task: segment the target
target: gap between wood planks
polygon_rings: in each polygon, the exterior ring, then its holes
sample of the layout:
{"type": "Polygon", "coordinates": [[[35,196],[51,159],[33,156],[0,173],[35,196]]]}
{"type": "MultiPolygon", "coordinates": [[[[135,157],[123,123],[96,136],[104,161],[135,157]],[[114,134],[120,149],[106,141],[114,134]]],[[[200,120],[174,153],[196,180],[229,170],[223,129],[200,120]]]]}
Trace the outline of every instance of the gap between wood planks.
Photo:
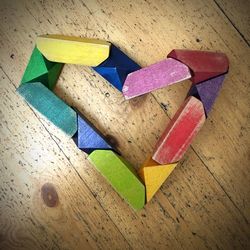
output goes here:
{"type": "Polygon", "coordinates": [[[234,23],[229,17],[220,5],[216,0],[214,0],[215,5],[217,6],[222,13],[230,23],[238,33],[244,41],[248,46],[249,47],[250,47],[250,43],[247,40],[244,35],[237,27],[234,23]]]}

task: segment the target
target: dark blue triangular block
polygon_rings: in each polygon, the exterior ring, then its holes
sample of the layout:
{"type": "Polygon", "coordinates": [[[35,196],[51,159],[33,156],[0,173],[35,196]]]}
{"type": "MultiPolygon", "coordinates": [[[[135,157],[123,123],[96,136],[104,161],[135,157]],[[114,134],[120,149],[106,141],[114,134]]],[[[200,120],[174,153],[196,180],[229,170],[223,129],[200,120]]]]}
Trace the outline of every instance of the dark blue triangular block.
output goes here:
{"type": "Polygon", "coordinates": [[[109,58],[107,59],[97,67],[93,67],[93,69],[97,72],[113,85],[115,87],[120,91],[122,92],[122,88],[125,80],[128,74],[141,68],[141,67],[115,46],[112,44],[111,46],[109,58]]]}
{"type": "Polygon", "coordinates": [[[83,150],[85,153],[89,154],[95,150],[98,149],[104,149],[102,150],[109,149],[113,149],[112,147],[105,139],[101,134],[86,118],[81,115],[78,114],[77,121],[78,125],[78,129],[77,133],[73,136],[73,140],[74,140],[79,149],[83,150]]]}

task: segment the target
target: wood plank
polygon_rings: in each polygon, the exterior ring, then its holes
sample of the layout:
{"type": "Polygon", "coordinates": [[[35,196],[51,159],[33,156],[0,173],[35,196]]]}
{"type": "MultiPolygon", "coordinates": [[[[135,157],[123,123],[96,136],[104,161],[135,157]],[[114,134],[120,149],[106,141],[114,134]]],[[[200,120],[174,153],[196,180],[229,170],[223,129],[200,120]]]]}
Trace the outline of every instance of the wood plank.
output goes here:
{"type": "Polygon", "coordinates": [[[241,34],[248,44],[249,46],[250,42],[250,18],[249,14],[250,10],[250,3],[249,1],[241,0],[229,0],[231,1],[223,0],[216,0],[216,3],[230,20],[230,21],[241,34]]]}
{"type": "MultiPolygon", "coordinates": [[[[138,213],[133,213],[130,209],[85,159],[85,157],[74,144],[44,120],[40,120],[59,147],[51,150],[51,141],[46,141],[43,136],[34,142],[33,147],[38,147],[41,139],[46,152],[41,156],[56,163],[61,163],[55,175],[63,175],[67,182],[72,181],[69,192],[64,188],[66,202],[70,203],[73,197],[78,197],[73,204],[78,204],[79,190],[84,198],[85,189],[70,175],[65,177],[61,172],[68,168],[68,163],[61,162],[61,157],[67,157],[80,178],[84,181],[96,198],[99,210],[101,206],[113,221],[132,247],[142,249],[155,247],[159,249],[174,248],[196,249],[217,248],[249,248],[249,227],[243,216],[248,214],[248,179],[246,164],[246,158],[240,160],[239,172],[233,171],[240,181],[224,168],[225,158],[221,159],[217,157],[209,161],[209,166],[219,181],[214,178],[199,158],[203,151],[198,154],[190,150],[183,161],[177,167],[168,180],[146,208],[138,213]],[[230,197],[224,193],[230,189],[230,197]],[[243,199],[246,205],[242,205],[243,199]]],[[[83,35],[114,41],[131,57],[144,66],[163,59],[163,54],[178,46],[201,49],[220,49],[224,40],[216,32],[218,23],[223,22],[223,29],[229,31],[231,42],[240,46],[237,35],[224,20],[216,8],[200,1],[176,3],[170,1],[165,8],[165,3],[135,2],[105,2],[91,1],[84,4],[80,1],[52,3],[48,5],[43,2],[6,2],[2,6],[0,29],[4,43],[0,43],[1,56],[5,62],[1,64],[13,83],[17,86],[30,56],[37,34],[56,33],[83,35]],[[211,19],[205,15],[215,16],[216,24],[210,25],[211,19]],[[206,9],[206,14],[198,15],[201,8],[206,9]],[[165,28],[168,23],[168,32],[162,32],[165,28]],[[13,42],[13,29],[16,38],[13,42]],[[207,45],[202,45],[205,38],[207,45]],[[35,8],[37,15],[32,14],[35,8]],[[200,42],[196,44],[198,37],[200,42]]],[[[111,135],[126,159],[139,166],[147,153],[151,153],[154,145],[168,120],[151,95],[125,103],[123,97],[89,69],[67,65],[56,89],[57,94],[64,98],[68,103],[77,106],[102,132],[111,135]]],[[[72,240],[72,235],[78,235],[84,230],[95,239],[99,237],[97,247],[110,247],[105,243],[111,239],[102,237],[105,233],[113,239],[117,238],[113,231],[102,233],[100,237],[101,226],[90,231],[84,222],[78,220],[79,227],[68,228],[57,220],[52,226],[63,234],[53,240],[66,248],[78,247],[82,242],[72,240]]],[[[171,105],[170,111],[175,112],[174,108],[183,102],[188,83],[171,88],[170,92],[179,91],[170,99],[165,96],[162,103],[171,105]]],[[[237,77],[243,75],[241,79],[231,78],[237,82],[243,81],[244,89],[238,89],[238,95],[245,100],[239,106],[247,111],[246,100],[247,65],[242,63],[238,69],[237,77]]],[[[45,232],[32,230],[32,238],[43,243],[43,235],[51,235],[47,228],[51,228],[51,220],[45,216],[38,221],[45,227],[45,232]]],[[[92,209],[91,202],[89,210],[85,212],[89,205],[83,205],[76,215],[92,225],[91,219],[96,210],[92,209]]],[[[239,156],[246,155],[248,144],[247,139],[248,131],[247,126],[241,131],[244,136],[240,140],[236,139],[236,144],[242,151],[239,156]]],[[[238,112],[231,126],[234,134],[239,128],[238,121],[243,127],[248,121],[238,112]]],[[[22,209],[14,221],[21,221],[22,217],[26,219],[30,213],[35,214],[36,210],[41,210],[39,203],[34,203],[30,212],[24,213],[22,209]]],[[[231,134],[226,144],[220,140],[213,146],[219,151],[232,147],[231,134]]],[[[23,134],[32,136],[33,124],[24,124],[23,134]]],[[[233,154],[227,168],[231,170],[238,159],[238,155],[233,154]]],[[[217,132],[221,138],[230,131],[223,124],[222,132],[217,132]]],[[[14,118],[13,102],[7,102],[8,110],[14,118]]],[[[38,162],[34,166],[45,166],[43,159],[37,157],[38,162]]],[[[211,129],[221,130],[221,124],[213,124],[211,129]]],[[[31,176],[38,174],[31,166],[28,171],[31,176]]],[[[20,236],[20,240],[24,245],[25,239],[19,231],[15,235],[20,236]]],[[[208,131],[202,139],[206,146],[208,138],[208,131]]],[[[20,135],[14,137],[18,149],[20,135]]],[[[246,50],[235,50],[244,57],[246,50]]],[[[13,186],[10,180],[6,185],[6,190],[13,186]]],[[[74,216],[67,216],[68,220],[73,223],[74,216]]],[[[25,113],[25,119],[30,120],[30,113],[25,113]]],[[[10,216],[16,214],[8,206],[10,216]]],[[[70,212],[73,208],[69,205],[64,208],[70,212]]],[[[231,57],[235,57],[235,52],[230,50],[231,57]]],[[[24,157],[29,162],[29,156],[27,152],[24,157]]],[[[24,195],[31,195],[25,188],[24,195]]],[[[15,98],[6,96],[6,99],[15,100],[15,98]]],[[[17,173],[16,164],[12,164],[17,173]]],[[[44,170],[44,179],[48,176],[44,170]]],[[[220,116],[213,118],[220,121],[220,116]]],[[[212,154],[217,154],[214,148],[212,154]]],[[[202,136],[201,132],[196,141],[202,136]]],[[[9,122],[5,113],[5,120],[9,122]]],[[[30,221],[26,228],[32,224],[30,221]]],[[[33,185],[30,190],[35,190],[33,185]]]]}

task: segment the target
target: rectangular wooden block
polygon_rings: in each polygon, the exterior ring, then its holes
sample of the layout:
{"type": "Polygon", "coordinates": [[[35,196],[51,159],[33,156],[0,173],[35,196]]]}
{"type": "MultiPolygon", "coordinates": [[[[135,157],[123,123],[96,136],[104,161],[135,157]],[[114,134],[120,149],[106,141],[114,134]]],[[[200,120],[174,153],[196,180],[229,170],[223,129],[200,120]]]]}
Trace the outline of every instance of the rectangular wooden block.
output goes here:
{"type": "Polygon", "coordinates": [[[110,150],[95,150],[90,154],[88,158],[94,165],[97,169],[108,181],[112,186],[119,194],[123,198],[128,202],[133,209],[138,210],[144,206],[145,202],[145,187],[139,179],[133,167],[120,156],[110,150]]]}
{"type": "Polygon", "coordinates": [[[190,95],[182,105],[177,112],[167,127],[157,143],[152,158],[157,162],[161,164],[165,164],[177,162],[181,159],[184,154],[191,143],[193,139],[200,129],[205,121],[206,118],[204,108],[202,102],[196,98],[190,95]]]}
{"type": "Polygon", "coordinates": [[[33,83],[28,83],[20,85],[17,91],[25,100],[29,104],[43,115],[52,123],[63,131],[68,135],[72,137],[76,133],[77,129],[77,121],[76,112],[72,109],[52,92],[40,82],[33,83]]]}
{"type": "Polygon", "coordinates": [[[191,78],[191,74],[188,67],[184,64],[174,59],[170,58],[156,63],[149,66],[133,72],[128,75],[123,86],[123,94],[126,99],[128,99],[148,93],[152,91],[172,84],[191,78]]]}
{"type": "Polygon", "coordinates": [[[49,60],[55,62],[75,64],[80,64],[90,66],[97,66],[101,63],[108,58],[109,54],[110,47],[110,43],[102,40],[84,38],[67,36],[59,35],[42,35],[37,38],[36,43],[37,47],[42,54],[49,60]]]}

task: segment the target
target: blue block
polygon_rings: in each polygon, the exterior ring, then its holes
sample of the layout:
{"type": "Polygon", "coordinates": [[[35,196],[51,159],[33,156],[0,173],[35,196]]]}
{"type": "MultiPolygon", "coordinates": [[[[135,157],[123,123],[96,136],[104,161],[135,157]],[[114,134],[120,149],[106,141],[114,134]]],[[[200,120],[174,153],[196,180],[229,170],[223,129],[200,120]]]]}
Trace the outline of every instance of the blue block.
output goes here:
{"type": "Polygon", "coordinates": [[[128,74],[132,72],[140,69],[141,67],[115,46],[112,44],[111,46],[109,59],[107,59],[97,67],[93,67],[93,69],[109,82],[121,92],[122,92],[122,88],[126,78],[128,74]]]}
{"type": "Polygon", "coordinates": [[[108,143],[98,130],[82,115],[78,113],[77,117],[78,129],[77,133],[73,136],[73,139],[79,149],[83,150],[85,153],[89,154],[93,152],[94,150],[101,149],[105,150],[106,149],[113,150],[112,146],[108,143]]]}

